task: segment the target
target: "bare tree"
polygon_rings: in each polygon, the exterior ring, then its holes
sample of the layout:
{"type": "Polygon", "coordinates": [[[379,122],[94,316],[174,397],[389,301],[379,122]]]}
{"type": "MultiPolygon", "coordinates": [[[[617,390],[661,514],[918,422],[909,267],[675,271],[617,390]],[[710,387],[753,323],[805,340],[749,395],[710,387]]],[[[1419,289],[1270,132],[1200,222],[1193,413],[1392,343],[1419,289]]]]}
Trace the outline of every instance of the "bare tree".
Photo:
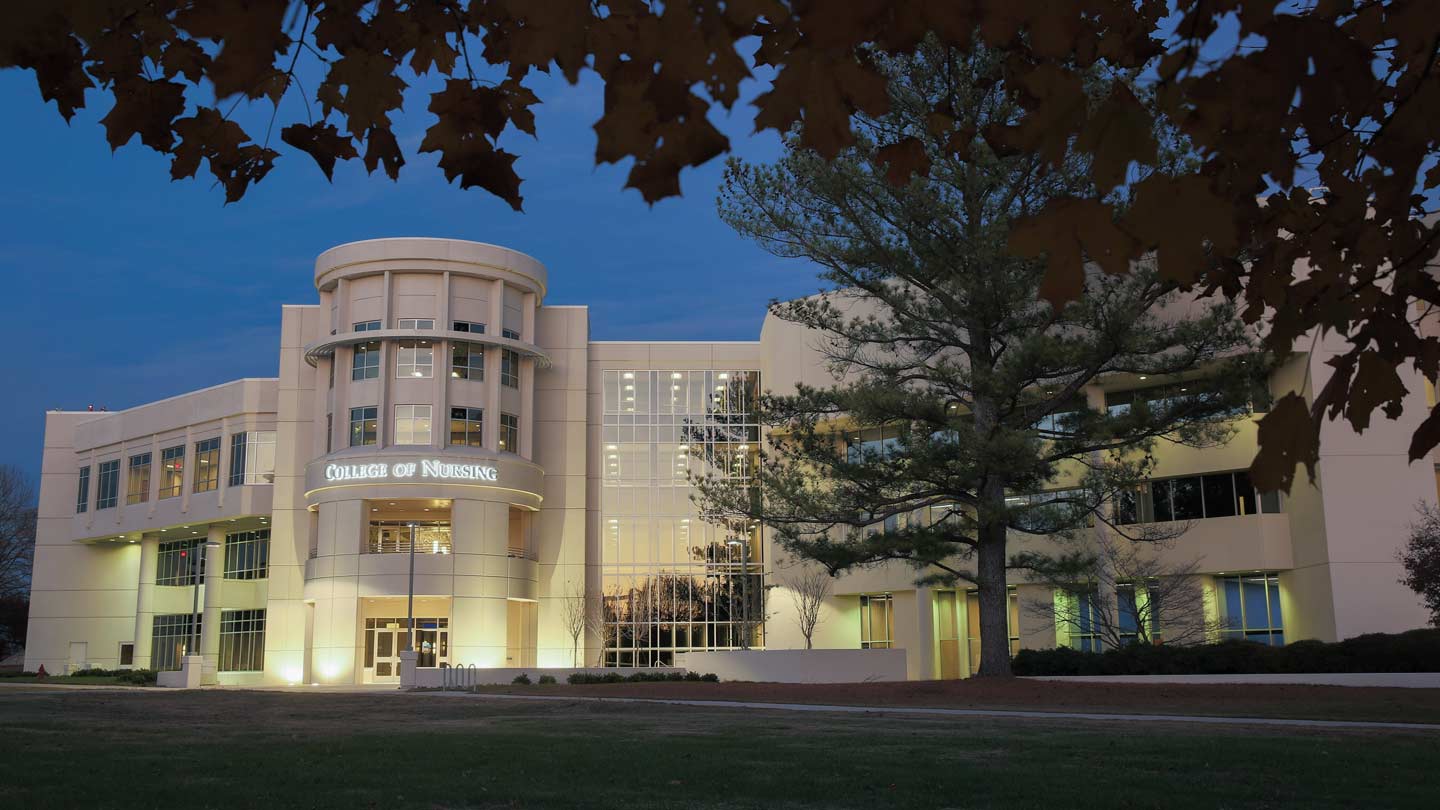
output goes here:
{"type": "Polygon", "coordinates": [[[561,603],[561,610],[562,624],[572,640],[572,666],[578,666],[579,656],[579,641],[589,626],[586,599],[582,589],[571,583],[567,588],[561,603]]]}
{"type": "Polygon", "coordinates": [[[1173,547],[1175,537],[1138,541],[1099,530],[1090,536],[1088,553],[1072,553],[1070,571],[1043,582],[1055,590],[1053,601],[1025,603],[1025,612],[1054,628],[1066,629],[1072,636],[1090,639],[1094,649],[1111,649],[1133,644],[1191,645],[1214,641],[1222,627],[1209,617],[1199,576],[1200,560],[1172,562],[1164,558],[1173,547]]]}
{"type": "Polygon", "coordinates": [[[24,597],[28,595],[36,532],[36,516],[35,493],[28,477],[17,467],[5,465],[0,467],[0,598],[24,597]]]}
{"type": "Polygon", "coordinates": [[[821,607],[831,593],[834,579],[824,568],[808,567],[800,574],[787,577],[784,581],[784,586],[788,589],[796,611],[796,621],[799,629],[805,639],[805,650],[813,649],[813,635],[821,619],[821,607]]]}

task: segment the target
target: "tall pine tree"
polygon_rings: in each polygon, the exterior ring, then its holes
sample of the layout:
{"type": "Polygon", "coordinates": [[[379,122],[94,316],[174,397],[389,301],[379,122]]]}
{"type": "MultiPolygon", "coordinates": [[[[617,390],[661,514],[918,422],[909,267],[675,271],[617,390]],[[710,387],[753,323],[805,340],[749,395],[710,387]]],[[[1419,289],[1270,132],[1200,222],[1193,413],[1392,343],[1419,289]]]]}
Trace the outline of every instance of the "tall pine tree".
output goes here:
{"type": "MultiPolygon", "coordinates": [[[[995,154],[975,133],[1010,124],[1019,112],[1013,89],[1000,85],[997,55],[927,47],[913,58],[886,63],[894,111],[882,117],[856,116],[857,140],[839,158],[828,162],[791,140],[775,165],[729,164],[718,202],[724,221],[774,255],[817,264],[828,289],[814,297],[772,304],[772,315],[811,329],[838,382],[764,397],[759,408],[769,436],[750,485],[697,478],[697,502],[716,521],[760,519],[784,549],[836,572],[899,560],[915,566],[919,584],[976,586],[979,591],[982,675],[1009,675],[1006,570],[1061,568],[1075,560],[1044,537],[1109,530],[1141,542],[1147,538],[1117,519],[1112,504],[1146,476],[1156,442],[1213,443],[1227,439],[1230,420],[1247,399],[1260,368],[1231,305],[1198,303],[1162,280],[1144,260],[1123,276],[1088,271],[1084,297],[1058,311],[1042,300],[1044,264],[1006,252],[1011,221],[1091,187],[1089,159],[1070,154],[1057,172],[1033,154],[995,154]],[[1095,384],[1117,381],[1143,388],[1125,408],[1094,400],[1095,384]],[[886,170],[903,162],[929,167],[903,186],[890,183],[886,170]],[[926,145],[924,155],[884,148],[911,135],[926,145]],[[863,429],[882,430],[880,442],[846,442],[863,429]],[[964,161],[942,146],[959,138],[967,145],[964,161]]],[[[1095,76],[1097,99],[1118,78],[1095,76]]]]}

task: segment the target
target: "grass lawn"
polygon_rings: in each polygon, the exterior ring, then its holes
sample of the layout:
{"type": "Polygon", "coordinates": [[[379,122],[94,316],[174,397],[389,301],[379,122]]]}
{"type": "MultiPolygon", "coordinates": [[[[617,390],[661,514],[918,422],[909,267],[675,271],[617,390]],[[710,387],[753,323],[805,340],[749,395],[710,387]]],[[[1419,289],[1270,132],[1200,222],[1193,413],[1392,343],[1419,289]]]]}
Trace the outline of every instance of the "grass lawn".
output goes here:
{"type": "Polygon", "coordinates": [[[374,808],[623,807],[627,808],[946,807],[1194,807],[1433,807],[1440,792],[1440,733],[1288,731],[1053,721],[972,721],[880,715],[859,716],[621,704],[503,701],[421,694],[343,694],[268,692],[63,691],[18,689],[0,690],[0,807],[374,808]]]}

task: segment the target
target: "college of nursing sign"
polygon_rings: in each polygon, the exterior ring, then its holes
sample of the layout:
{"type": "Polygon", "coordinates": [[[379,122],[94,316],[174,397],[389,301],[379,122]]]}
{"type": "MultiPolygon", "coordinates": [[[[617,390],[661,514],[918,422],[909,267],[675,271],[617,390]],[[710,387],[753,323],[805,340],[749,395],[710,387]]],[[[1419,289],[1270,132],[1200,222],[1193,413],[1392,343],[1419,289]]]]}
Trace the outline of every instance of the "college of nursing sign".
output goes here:
{"type": "Polygon", "coordinates": [[[419,479],[449,481],[475,481],[494,482],[498,480],[498,471],[496,467],[488,465],[457,463],[434,460],[423,460],[416,462],[354,464],[328,464],[324,471],[325,481],[330,482],[398,480],[419,479]]]}

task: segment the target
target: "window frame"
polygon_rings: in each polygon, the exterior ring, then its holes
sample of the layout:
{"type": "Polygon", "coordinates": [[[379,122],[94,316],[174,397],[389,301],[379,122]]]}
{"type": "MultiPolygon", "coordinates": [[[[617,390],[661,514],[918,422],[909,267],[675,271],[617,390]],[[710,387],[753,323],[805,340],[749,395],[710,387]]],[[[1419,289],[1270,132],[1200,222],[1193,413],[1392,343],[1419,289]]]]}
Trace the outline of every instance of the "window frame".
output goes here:
{"type": "Polygon", "coordinates": [[[76,514],[82,514],[88,512],[89,500],[89,495],[91,472],[91,465],[85,465],[79,469],[77,481],[76,514]]]}
{"type": "Polygon", "coordinates": [[[433,407],[429,404],[395,404],[393,408],[393,430],[390,444],[396,446],[430,446],[433,442],[434,429],[433,422],[433,407]],[[420,425],[423,421],[424,425],[423,441],[421,440],[420,425]]]}
{"type": "Polygon", "coordinates": [[[192,479],[192,493],[202,493],[218,490],[220,479],[220,436],[198,440],[194,443],[195,463],[192,479]]]}
{"type": "Polygon", "coordinates": [[[452,331],[470,334],[486,334],[486,324],[480,322],[460,321],[452,321],[452,331]]]}
{"type": "Polygon", "coordinates": [[[237,580],[242,581],[268,579],[268,562],[270,547],[270,529],[256,529],[246,531],[227,533],[223,543],[224,560],[222,570],[222,578],[226,580],[237,580]]]}
{"type": "Polygon", "coordinates": [[[483,381],[485,376],[485,345],[466,341],[454,341],[451,346],[451,377],[457,379],[466,379],[474,381],[483,381]]]}
{"type": "Polygon", "coordinates": [[[520,440],[518,415],[502,412],[498,426],[499,431],[497,435],[497,449],[518,454],[520,440]],[[508,436],[512,440],[509,442],[505,441],[508,436]]]}
{"type": "Polygon", "coordinates": [[[135,505],[148,502],[152,473],[153,456],[150,450],[129,456],[126,467],[126,505],[135,505]]]}
{"type": "Polygon", "coordinates": [[[352,381],[360,381],[370,379],[378,379],[382,360],[382,341],[368,341],[352,345],[352,381]]]}
{"type": "Polygon", "coordinates": [[[158,484],[157,499],[161,500],[181,496],[184,491],[185,465],[186,445],[182,444],[161,449],[160,478],[158,484]],[[177,464],[172,470],[169,465],[173,462],[177,464]]]}
{"type": "Polygon", "coordinates": [[[434,330],[434,318],[399,318],[397,321],[397,329],[414,331],[429,330],[434,330]]]}
{"type": "Polygon", "coordinates": [[[519,382],[520,354],[512,349],[502,348],[501,353],[500,381],[502,386],[518,390],[519,382]]]}
{"type": "Polygon", "coordinates": [[[420,339],[398,341],[396,345],[395,379],[426,379],[433,378],[435,341],[420,339]]]}
{"type": "Polygon", "coordinates": [[[349,408],[349,447],[373,446],[379,444],[378,426],[378,406],[358,406],[349,408]],[[358,435],[361,441],[356,441],[358,435]],[[369,441],[364,440],[368,435],[369,441]],[[360,427],[357,431],[357,423],[360,427]]]}
{"type": "Polygon", "coordinates": [[[97,466],[96,511],[118,507],[119,496],[120,459],[116,458],[100,462],[97,466]]]}
{"type": "Polygon", "coordinates": [[[247,430],[231,434],[231,451],[229,475],[227,481],[229,487],[273,484],[276,455],[276,430],[247,430]],[[268,469],[265,469],[268,454],[268,469]]]}
{"type": "Polygon", "coordinates": [[[382,322],[378,319],[352,323],[352,332],[378,331],[382,329],[382,322]]]}
{"type": "Polygon", "coordinates": [[[451,406],[450,411],[450,421],[448,442],[450,446],[477,447],[483,447],[484,437],[484,409],[467,406],[451,406]],[[457,423],[463,425],[459,433],[462,439],[459,443],[455,441],[457,434],[456,427],[457,423]]]}
{"type": "Polygon", "coordinates": [[[264,668],[264,657],[266,622],[266,608],[221,610],[219,617],[219,652],[217,666],[218,672],[262,672],[264,668]]]}

